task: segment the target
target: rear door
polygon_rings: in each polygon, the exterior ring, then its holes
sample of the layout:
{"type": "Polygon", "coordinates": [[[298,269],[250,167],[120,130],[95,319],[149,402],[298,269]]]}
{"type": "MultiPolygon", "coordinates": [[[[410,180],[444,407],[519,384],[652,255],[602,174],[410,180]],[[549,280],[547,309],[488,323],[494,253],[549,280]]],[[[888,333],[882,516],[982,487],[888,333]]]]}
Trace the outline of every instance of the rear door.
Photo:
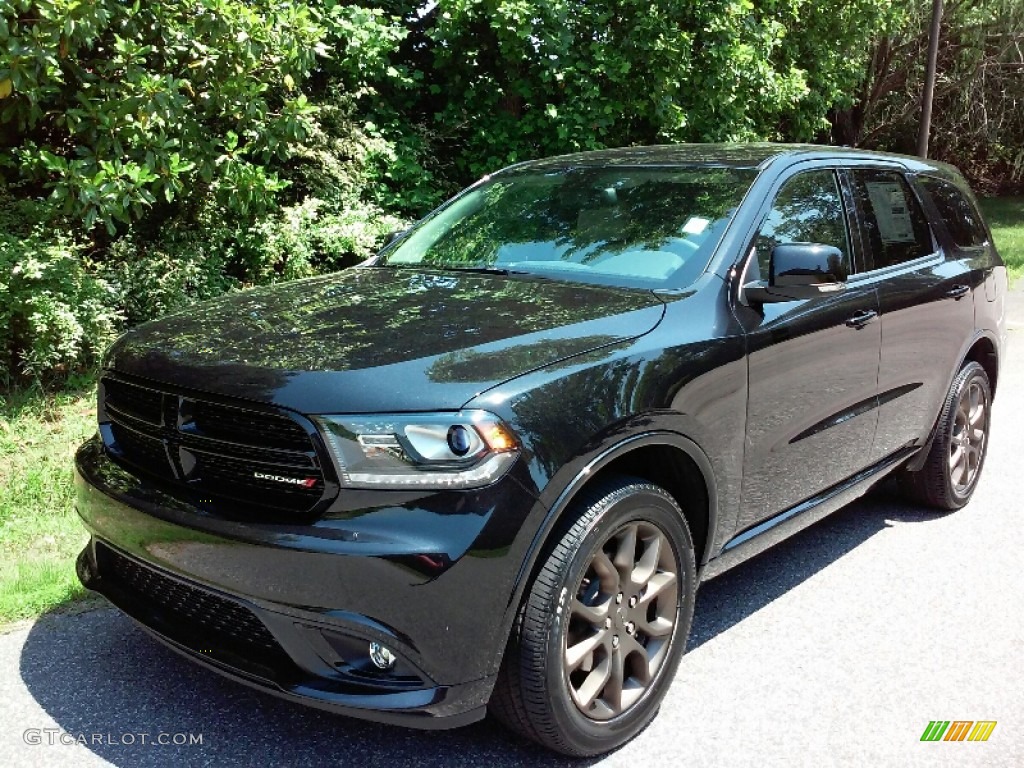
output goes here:
{"type": "Polygon", "coordinates": [[[877,461],[905,446],[927,439],[958,361],[974,327],[973,282],[969,260],[942,248],[932,231],[920,200],[901,167],[852,167],[846,174],[858,216],[866,271],[858,280],[877,289],[881,316],[881,352],[878,376],[879,413],[872,458],[877,461]]]}
{"type": "Polygon", "coordinates": [[[795,505],[856,473],[868,464],[877,415],[875,401],[880,343],[878,304],[873,284],[849,280],[855,271],[850,202],[843,194],[836,169],[821,166],[794,173],[781,182],[759,225],[745,269],[744,283],[766,277],[772,247],[790,242],[813,242],[838,247],[844,255],[842,270],[848,281],[844,291],[811,299],[737,307],[737,316],[747,331],[749,369],[747,439],[744,455],[742,529],[795,505]]]}

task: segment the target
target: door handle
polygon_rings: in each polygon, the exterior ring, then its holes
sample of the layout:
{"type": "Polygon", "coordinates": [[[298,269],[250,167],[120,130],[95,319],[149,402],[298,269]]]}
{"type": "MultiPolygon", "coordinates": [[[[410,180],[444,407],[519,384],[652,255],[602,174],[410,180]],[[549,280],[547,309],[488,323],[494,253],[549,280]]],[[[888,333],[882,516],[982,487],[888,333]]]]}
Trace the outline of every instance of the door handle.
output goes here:
{"type": "Polygon", "coordinates": [[[874,310],[861,310],[856,312],[849,318],[845,322],[846,326],[851,328],[860,329],[864,327],[879,314],[874,310]]]}
{"type": "Polygon", "coordinates": [[[953,300],[958,300],[966,295],[970,290],[969,285],[957,284],[946,292],[946,296],[955,299],[953,300]]]}

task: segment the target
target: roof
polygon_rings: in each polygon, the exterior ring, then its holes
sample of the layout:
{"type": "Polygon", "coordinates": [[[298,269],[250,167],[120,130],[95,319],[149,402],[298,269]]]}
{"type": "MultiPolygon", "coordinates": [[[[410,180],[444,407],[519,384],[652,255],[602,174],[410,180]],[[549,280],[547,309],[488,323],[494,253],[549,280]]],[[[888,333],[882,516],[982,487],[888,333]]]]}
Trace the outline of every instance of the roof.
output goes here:
{"type": "Polygon", "coordinates": [[[807,144],[762,143],[702,144],[682,144],[628,147],[569,154],[520,163],[507,169],[538,171],[580,167],[625,166],[706,166],[761,169],[777,158],[786,156],[792,159],[860,158],[899,161],[912,171],[931,170],[947,175],[953,169],[945,164],[914,157],[847,147],[807,144]]]}

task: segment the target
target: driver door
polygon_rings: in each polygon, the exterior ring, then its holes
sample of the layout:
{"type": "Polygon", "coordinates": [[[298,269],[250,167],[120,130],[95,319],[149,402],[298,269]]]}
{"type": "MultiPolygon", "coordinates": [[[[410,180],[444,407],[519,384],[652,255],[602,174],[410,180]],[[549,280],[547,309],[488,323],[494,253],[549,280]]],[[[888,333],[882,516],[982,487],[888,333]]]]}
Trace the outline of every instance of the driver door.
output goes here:
{"type": "MultiPolygon", "coordinates": [[[[841,292],[812,298],[741,307],[739,318],[747,330],[749,375],[741,528],[754,524],[799,504],[868,466],[877,422],[877,384],[881,341],[878,299],[874,285],[847,284],[841,292]]],[[[782,183],[759,228],[744,283],[767,276],[771,251],[776,245],[797,242],[820,243],[838,248],[844,254],[839,276],[845,281],[854,271],[850,206],[835,169],[817,168],[796,173],[782,183]]]]}

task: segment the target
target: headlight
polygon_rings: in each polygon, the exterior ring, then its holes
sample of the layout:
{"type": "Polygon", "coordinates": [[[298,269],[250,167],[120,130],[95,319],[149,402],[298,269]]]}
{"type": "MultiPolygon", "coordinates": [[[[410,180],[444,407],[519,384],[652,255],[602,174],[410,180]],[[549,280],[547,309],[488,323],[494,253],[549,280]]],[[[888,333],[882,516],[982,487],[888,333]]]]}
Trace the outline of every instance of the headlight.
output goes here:
{"type": "Polygon", "coordinates": [[[514,434],[498,417],[484,411],[471,410],[451,413],[331,416],[314,417],[332,454],[343,486],[354,488],[466,489],[487,485],[502,476],[515,461],[521,447],[514,434]]]}

